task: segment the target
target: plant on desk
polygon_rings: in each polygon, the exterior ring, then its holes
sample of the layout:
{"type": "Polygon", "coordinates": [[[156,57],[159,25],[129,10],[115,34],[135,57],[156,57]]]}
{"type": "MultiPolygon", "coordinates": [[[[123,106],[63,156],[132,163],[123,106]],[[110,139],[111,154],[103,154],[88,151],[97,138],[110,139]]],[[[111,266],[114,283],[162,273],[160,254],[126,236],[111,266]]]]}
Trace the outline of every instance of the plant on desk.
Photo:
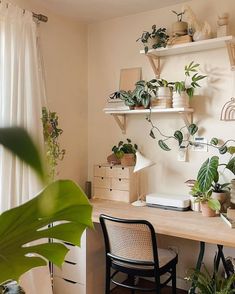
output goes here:
{"type": "Polygon", "coordinates": [[[121,164],[124,166],[130,166],[135,165],[135,155],[138,148],[139,147],[135,144],[132,144],[131,140],[127,138],[127,143],[125,143],[122,141],[119,142],[117,146],[113,146],[112,150],[116,157],[121,160],[121,164]]]}

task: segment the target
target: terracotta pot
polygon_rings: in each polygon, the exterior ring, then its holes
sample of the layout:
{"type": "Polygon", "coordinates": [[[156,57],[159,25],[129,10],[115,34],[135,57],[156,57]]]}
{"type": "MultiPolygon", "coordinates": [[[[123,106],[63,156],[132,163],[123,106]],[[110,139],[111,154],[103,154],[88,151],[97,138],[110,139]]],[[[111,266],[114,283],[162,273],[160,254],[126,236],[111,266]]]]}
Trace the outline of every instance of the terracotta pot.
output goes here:
{"type": "Polygon", "coordinates": [[[126,166],[134,166],[135,164],[135,155],[133,154],[124,154],[122,158],[121,159],[121,165],[126,166]]]}
{"type": "Polygon", "coordinates": [[[121,163],[120,159],[118,158],[117,157],[113,152],[112,154],[107,157],[107,162],[110,164],[116,165],[121,163]]]}
{"type": "Polygon", "coordinates": [[[137,110],[142,110],[147,109],[143,106],[135,106],[134,109],[137,110]]]}
{"type": "Polygon", "coordinates": [[[202,202],[200,203],[202,214],[203,216],[210,217],[215,217],[216,215],[216,211],[212,210],[208,205],[208,202],[202,202]]]}

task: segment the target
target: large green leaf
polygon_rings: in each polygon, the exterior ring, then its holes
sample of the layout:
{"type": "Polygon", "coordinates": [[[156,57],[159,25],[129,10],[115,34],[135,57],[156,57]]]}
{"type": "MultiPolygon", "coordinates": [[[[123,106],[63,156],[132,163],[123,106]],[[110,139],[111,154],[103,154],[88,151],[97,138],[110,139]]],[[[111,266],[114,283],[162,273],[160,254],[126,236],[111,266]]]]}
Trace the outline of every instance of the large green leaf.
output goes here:
{"type": "Polygon", "coordinates": [[[212,183],[217,176],[217,172],[219,163],[219,159],[218,156],[214,156],[210,159],[208,158],[203,164],[200,169],[197,176],[197,179],[201,192],[207,192],[210,188],[212,183]]]}
{"type": "Polygon", "coordinates": [[[80,238],[84,230],[88,227],[92,227],[92,223],[91,216],[92,208],[87,198],[82,190],[73,182],[69,180],[61,180],[48,185],[38,196],[22,205],[7,211],[0,215],[0,283],[9,280],[18,280],[21,275],[32,268],[46,265],[46,258],[60,267],[68,250],[61,242],[45,243],[38,245],[28,243],[44,238],[52,238],[72,243],[76,245],[80,245],[80,238]],[[48,224],[54,222],[55,226],[48,228],[48,224]],[[59,221],[63,221],[65,223],[55,223],[59,221]],[[29,255],[27,254],[38,254],[36,255],[29,255]]]}
{"type": "Polygon", "coordinates": [[[227,163],[226,168],[229,169],[235,176],[235,157],[234,157],[227,163]]]}
{"type": "Polygon", "coordinates": [[[8,128],[0,128],[0,144],[1,144],[6,148],[16,155],[22,160],[32,167],[36,172],[41,179],[43,180],[45,179],[45,175],[42,162],[40,157],[40,153],[28,134],[24,129],[17,127],[10,127],[8,128]]]}

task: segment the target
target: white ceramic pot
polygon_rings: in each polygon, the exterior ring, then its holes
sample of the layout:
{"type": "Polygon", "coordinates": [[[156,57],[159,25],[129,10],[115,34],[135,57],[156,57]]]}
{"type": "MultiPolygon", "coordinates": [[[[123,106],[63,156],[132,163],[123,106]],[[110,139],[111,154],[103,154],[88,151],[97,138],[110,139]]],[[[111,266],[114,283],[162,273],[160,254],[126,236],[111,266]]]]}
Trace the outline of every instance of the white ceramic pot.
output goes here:
{"type": "Polygon", "coordinates": [[[189,106],[189,98],[188,94],[184,91],[180,93],[176,92],[173,92],[173,108],[188,108],[189,106]]]}
{"type": "Polygon", "coordinates": [[[163,108],[172,108],[172,90],[168,87],[159,87],[157,92],[157,96],[152,98],[151,101],[151,106],[153,109],[156,108],[160,109],[163,108]]]}
{"type": "Polygon", "coordinates": [[[196,212],[200,212],[201,211],[200,206],[200,202],[195,202],[195,197],[191,196],[190,195],[191,206],[191,210],[195,211],[196,212]]]}

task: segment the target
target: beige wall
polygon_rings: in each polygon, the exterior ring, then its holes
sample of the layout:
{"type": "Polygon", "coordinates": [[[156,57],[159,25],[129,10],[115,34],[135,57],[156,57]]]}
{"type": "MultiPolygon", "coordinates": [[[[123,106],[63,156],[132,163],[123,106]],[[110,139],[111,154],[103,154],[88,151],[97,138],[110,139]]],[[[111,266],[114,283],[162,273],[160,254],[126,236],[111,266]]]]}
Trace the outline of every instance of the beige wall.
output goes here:
{"type": "Polygon", "coordinates": [[[47,91],[47,95],[50,109],[58,113],[60,126],[64,131],[60,140],[61,146],[66,149],[66,154],[64,160],[59,165],[59,178],[69,178],[74,180],[83,186],[87,178],[87,160],[88,156],[87,149],[87,26],[56,15],[35,4],[34,1],[26,0],[12,0],[11,3],[15,3],[21,7],[37,13],[41,13],[47,15],[49,19],[48,23],[40,23],[40,31],[41,48],[44,61],[47,91]]]}
{"type": "MultiPolygon", "coordinates": [[[[187,194],[188,190],[184,183],[187,179],[194,178],[202,162],[208,157],[215,153],[213,149],[206,153],[197,153],[190,151],[188,162],[177,162],[177,148],[176,144],[173,151],[167,153],[159,149],[156,142],[148,136],[150,128],[143,115],[136,115],[128,116],[127,125],[127,132],[124,137],[111,115],[104,115],[102,110],[109,94],[118,89],[120,68],[137,67],[141,66],[143,70],[143,79],[153,78],[153,73],[146,57],[139,54],[139,45],[135,41],[143,30],[148,30],[154,22],[159,28],[165,26],[170,29],[171,23],[176,20],[170,9],[180,10],[181,5],[174,6],[89,25],[88,38],[88,135],[89,179],[92,180],[92,168],[95,163],[104,162],[111,151],[112,146],[124,138],[130,138],[139,145],[141,151],[148,157],[156,162],[156,166],[150,168],[147,173],[148,179],[148,192],[161,192],[173,194],[187,194]]],[[[208,75],[207,81],[203,82],[203,87],[197,91],[197,96],[192,100],[192,105],[195,109],[194,120],[202,130],[201,133],[208,138],[217,137],[224,139],[233,138],[234,130],[234,122],[221,122],[219,119],[222,106],[232,95],[232,74],[229,67],[229,60],[225,48],[208,52],[202,52],[168,57],[163,59],[162,68],[162,77],[170,80],[183,79],[183,66],[193,60],[201,64],[201,70],[208,75]]],[[[201,20],[208,20],[215,31],[217,12],[229,12],[232,25],[232,32],[235,33],[235,5],[234,0],[196,0],[188,2],[201,20]]],[[[164,238],[164,245],[176,245],[179,249],[180,255],[179,276],[184,277],[186,268],[194,266],[197,250],[197,243],[189,241],[183,241],[178,239],[164,238]]],[[[182,126],[183,122],[178,115],[153,115],[154,121],[165,134],[172,134],[174,130],[182,126]]],[[[214,252],[211,246],[208,256],[214,252]]]]}

